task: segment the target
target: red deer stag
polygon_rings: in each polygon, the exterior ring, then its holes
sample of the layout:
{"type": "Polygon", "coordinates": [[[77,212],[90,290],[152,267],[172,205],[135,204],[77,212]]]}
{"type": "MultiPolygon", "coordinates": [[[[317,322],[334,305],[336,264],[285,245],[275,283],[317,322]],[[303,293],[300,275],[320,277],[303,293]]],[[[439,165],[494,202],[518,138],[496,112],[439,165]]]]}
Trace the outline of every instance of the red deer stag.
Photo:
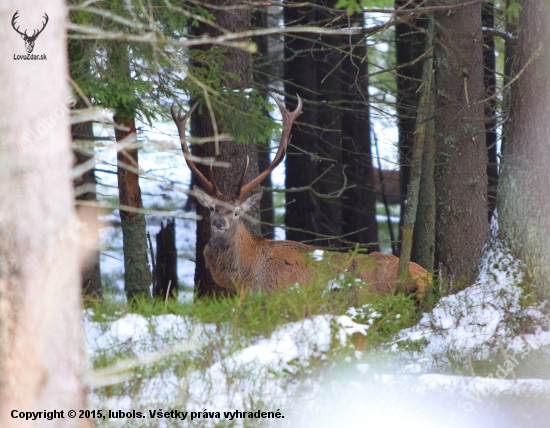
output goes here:
{"type": "MultiPolygon", "coordinates": [[[[296,110],[289,112],[279,100],[275,99],[282,115],[284,129],[276,155],[269,167],[249,183],[243,185],[248,166],[248,161],[234,196],[224,195],[218,188],[215,181],[212,165],[210,167],[210,181],[202,174],[191,159],[185,138],[185,125],[196,104],[191,109],[185,116],[175,112],[175,102],[170,111],[178,129],[182,150],[187,164],[196,177],[201,183],[204,189],[194,186],[194,193],[199,203],[209,209],[212,235],[204,250],[207,267],[218,285],[232,291],[236,290],[235,284],[249,288],[254,291],[272,292],[297,283],[307,284],[310,280],[310,269],[314,267],[308,255],[315,251],[315,247],[292,241],[278,241],[252,236],[247,230],[241,215],[259,204],[263,192],[258,192],[246,197],[285,157],[289,137],[293,123],[302,112],[302,103],[299,97],[296,110]]],[[[353,258],[348,257],[349,263],[345,266],[333,267],[339,273],[345,271],[370,284],[370,290],[382,294],[390,293],[395,289],[399,259],[395,256],[374,252],[368,255],[357,255],[353,258]]],[[[416,263],[410,263],[411,282],[406,286],[409,293],[418,291],[417,297],[422,297],[429,280],[429,273],[416,263]]],[[[343,260],[350,254],[338,253],[329,253],[333,259],[343,260]]]]}

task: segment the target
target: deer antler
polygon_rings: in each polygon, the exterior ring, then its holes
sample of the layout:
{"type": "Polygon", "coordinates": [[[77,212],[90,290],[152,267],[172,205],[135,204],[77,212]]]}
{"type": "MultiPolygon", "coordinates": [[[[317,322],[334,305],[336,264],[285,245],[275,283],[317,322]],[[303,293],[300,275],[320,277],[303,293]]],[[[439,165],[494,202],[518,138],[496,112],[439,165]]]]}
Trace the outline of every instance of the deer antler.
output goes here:
{"type": "Polygon", "coordinates": [[[49,20],[49,18],[47,14],[45,13],[43,18],[45,18],[45,22],[43,22],[43,26],[42,29],[37,32],[37,30],[34,30],[32,35],[31,38],[37,38],[40,33],[44,30],[49,20]]]}
{"type": "Polygon", "coordinates": [[[207,192],[214,196],[220,196],[222,195],[215,182],[212,164],[210,166],[210,175],[211,181],[208,180],[199,170],[191,159],[191,155],[185,141],[185,125],[190,116],[197,106],[198,102],[194,104],[188,112],[183,117],[180,110],[176,115],[175,107],[176,103],[174,102],[171,107],[171,115],[177,127],[180,138],[180,142],[185,160],[188,166],[202,184],[207,192]]]}
{"type": "Polygon", "coordinates": [[[43,22],[43,26],[41,30],[34,30],[32,36],[28,36],[27,31],[23,33],[19,31],[20,26],[16,27],[15,28],[16,22],[16,21],[19,17],[18,15],[18,11],[16,11],[12,18],[12,22],[11,23],[14,30],[27,39],[36,39],[38,36],[45,28],[49,20],[47,13],[44,14],[45,22],[43,22]]]}
{"type": "Polygon", "coordinates": [[[19,31],[20,26],[16,27],[18,28],[15,27],[16,23],[16,21],[19,17],[18,15],[18,11],[16,11],[13,16],[12,19],[11,23],[14,30],[22,36],[27,36],[26,31],[23,33],[19,31]]]}
{"type": "Polygon", "coordinates": [[[237,199],[241,201],[251,190],[259,184],[270,174],[272,170],[280,164],[286,155],[287,146],[292,126],[295,120],[302,112],[302,99],[297,95],[298,104],[296,108],[293,112],[289,112],[284,106],[282,102],[277,99],[273,94],[271,94],[280,109],[283,121],[284,130],[283,130],[278,150],[274,159],[266,170],[265,170],[254,179],[242,187],[243,180],[248,168],[248,158],[246,167],[241,177],[237,191],[237,199]]]}

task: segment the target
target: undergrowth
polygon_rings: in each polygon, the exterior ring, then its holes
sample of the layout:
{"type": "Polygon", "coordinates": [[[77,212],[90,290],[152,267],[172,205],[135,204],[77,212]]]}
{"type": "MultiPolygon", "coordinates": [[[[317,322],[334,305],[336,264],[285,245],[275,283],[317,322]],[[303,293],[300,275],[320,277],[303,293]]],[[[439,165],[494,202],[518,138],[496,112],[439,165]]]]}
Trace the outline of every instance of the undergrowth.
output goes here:
{"type": "Polygon", "coordinates": [[[358,323],[368,325],[369,347],[374,346],[390,338],[398,331],[414,324],[419,318],[418,304],[412,296],[394,295],[381,296],[373,293],[356,292],[362,289],[361,285],[350,284],[344,289],[327,290],[326,282],[317,281],[319,285],[303,286],[297,284],[279,292],[271,294],[250,292],[245,289],[229,297],[195,299],[191,302],[181,302],[175,299],[164,300],[139,298],[127,305],[119,299],[108,296],[102,301],[89,299],[85,303],[85,307],[91,309],[91,318],[97,322],[112,321],[127,313],[139,314],[147,317],[170,314],[191,318],[201,323],[215,324],[220,329],[229,330],[246,341],[258,337],[267,337],[276,329],[286,323],[298,321],[316,315],[348,315],[358,323]]]}
{"type": "MultiPolygon", "coordinates": [[[[103,301],[88,299],[85,303],[88,330],[93,326],[96,337],[104,338],[110,332],[118,340],[96,345],[92,357],[96,386],[92,398],[93,404],[108,409],[129,408],[198,409],[218,407],[255,409],[262,402],[262,410],[281,405],[291,396],[299,384],[318,377],[337,364],[360,360],[392,338],[401,329],[414,325],[421,315],[415,296],[369,294],[367,284],[355,281],[346,274],[334,279],[334,272],[327,269],[327,277],[317,272],[314,284],[307,286],[296,285],[272,294],[249,292],[243,289],[233,295],[220,298],[195,299],[190,302],[139,298],[127,305],[119,298],[107,295],[103,301]],[[277,351],[279,340],[282,352],[296,352],[290,359],[262,361],[265,347],[269,356],[277,351]],[[366,334],[355,332],[343,341],[342,336],[346,322],[357,323],[366,334]],[[116,324],[126,335],[112,332],[116,324]],[[175,349],[169,356],[162,353],[167,349],[175,349]],[[177,349],[182,344],[190,344],[185,350],[177,349]],[[173,331],[166,331],[169,324],[174,326],[173,331]],[[133,332],[133,322],[139,327],[133,332]],[[319,327],[323,333],[318,337],[319,327]]],[[[217,426],[234,426],[240,424],[218,419],[217,426]]],[[[181,426],[182,421],[165,421],[165,426],[181,426]]],[[[193,421],[195,426],[214,426],[205,422],[193,421]]],[[[258,426],[248,422],[242,426],[258,426]]]]}

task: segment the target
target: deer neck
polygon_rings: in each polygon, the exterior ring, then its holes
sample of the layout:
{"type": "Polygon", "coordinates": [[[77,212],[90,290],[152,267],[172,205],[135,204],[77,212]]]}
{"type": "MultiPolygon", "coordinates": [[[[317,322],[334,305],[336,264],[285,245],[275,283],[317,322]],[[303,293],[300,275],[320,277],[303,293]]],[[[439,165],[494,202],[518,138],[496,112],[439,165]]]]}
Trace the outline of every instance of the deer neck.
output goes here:
{"type": "Polygon", "coordinates": [[[207,264],[215,281],[224,288],[233,289],[233,279],[238,283],[242,281],[244,273],[248,271],[248,267],[257,256],[257,240],[260,239],[251,235],[247,230],[242,220],[240,220],[238,225],[230,232],[226,232],[222,235],[212,234],[211,238],[205,250],[205,255],[207,260],[207,264]]]}

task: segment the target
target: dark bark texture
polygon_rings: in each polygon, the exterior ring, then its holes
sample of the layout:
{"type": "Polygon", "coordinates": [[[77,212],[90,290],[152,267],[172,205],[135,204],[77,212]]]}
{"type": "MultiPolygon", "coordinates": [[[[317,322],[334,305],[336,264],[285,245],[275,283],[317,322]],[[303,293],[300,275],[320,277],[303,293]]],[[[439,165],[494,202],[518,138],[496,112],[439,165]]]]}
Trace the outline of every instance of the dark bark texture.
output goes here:
{"type": "Polygon", "coordinates": [[[499,235],[509,243],[513,253],[525,263],[529,279],[535,287],[541,298],[548,298],[550,294],[550,247],[547,234],[550,229],[550,172],[548,168],[550,161],[549,139],[550,129],[550,9],[548,2],[540,0],[526,0],[519,2],[522,6],[518,26],[517,70],[525,70],[512,87],[512,101],[507,139],[504,149],[499,188],[499,235]]]}
{"type": "MultiPolygon", "coordinates": [[[[418,31],[420,27],[425,26],[425,22],[419,18],[395,25],[396,55],[396,66],[400,67],[397,73],[397,100],[396,104],[399,136],[398,145],[399,154],[401,201],[400,236],[401,241],[401,230],[405,208],[404,202],[407,196],[407,190],[410,179],[411,167],[411,154],[414,143],[414,135],[416,127],[416,119],[419,99],[418,92],[422,79],[422,60],[412,64],[418,57],[424,53],[424,42],[425,36],[418,31]]],[[[419,2],[403,0],[395,0],[395,8],[413,7],[419,2]]]]}
{"type": "Polygon", "coordinates": [[[485,142],[484,109],[481,101],[485,96],[483,84],[483,37],[481,29],[481,5],[477,4],[455,10],[451,13],[435,13],[436,35],[434,43],[436,90],[436,162],[435,175],[436,197],[436,264],[444,273],[445,281],[459,281],[467,285],[474,279],[488,229],[487,208],[487,152],[485,142]]]}
{"type": "MultiPolygon", "coordinates": [[[[343,86],[342,90],[343,108],[341,128],[342,138],[342,162],[346,167],[345,172],[351,187],[344,192],[342,199],[342,233],[346,235],[345,239],[360,244],[369,244],[368,251],[378,251],[378,231],[376,219],[376,204],[374,168],[372,164],[371,131],[369,114],[368,73],[366,61],[362,61],[367,53],[366,45],[363,37],[354,36],[347,39],[349,55],[342,64],[342,72],[343,86]]],[[[354,15],[350,18],[352,27],[364,25],[364,20],[354,15]]]]}
{"type": "MultiPolygon", "coordinates": [[[[81,222],[84,224],[85,242],[90,242],[93,246],[86,249],[88,253],[81,269],[82,292],[85,295],[98,298],[102,298],[102,288],[100,268],[100,254],[98,246],[99,241],[98,218],[98,209],[93,206],[77,206],[77,213],[81,222]]],[[[92,203],[97,202],[95,168],[92,168],[75,179],[74,183],[77,190],[79,186],[85,186],[88,190],[75,196],[77,200],[84,201],[92,203]]],[[[79,140],[86,145],[90,146],[90,150],[93,150],[93,141],[94,137],[93,133],[92,122],[84,122],[84,123],[73,125],[71,130],[73,142],[79,140]]],[[[76,164],[79,165],[89,161],[94,156],[88,152],[75,150],[76,164]]]]}
{"type": "MultiPolygon", "coordinates": [[[[99,241],[98,220],[98,208],[91,206],[77,206],[77,213],[83,225],[83,241],[91,244],[84,249],[88,252],[81,269],[82,283],[82,291],[84,295],[100,298],[102,297],[102,289],[100,267],[100,254],[98,246],[99,241]]],[[[72,141],[82,147],[74,150],[77,165],[83,164],[93,158],[94,140],[92,121],[72,125],[71,130],[72,141]]],[[[90,70],[90,61],[85,52],[89,47],[86,41],[71,40],[68,44],[69,62],[69,70],[72,78],[77,81],[84,77],[89,76],[90,70]]],[[[82,185],[87,191],[77,194],[76,199],[92,203],[97,202],[95,168],[92,168],[74,180],[75,189],[82,185]]],[[[85,105],[80,99],[74,107],[81,108],[85,105]]]]}
{"type": "Polygon", "coordinates": [[[164,298],[169,297],[176,298],[178,293],[177,258],[176,238],[175,229],[175,220],[168,220],[166,226],[162,223],[160,231],[156,234],[156,261],[154,269],[154,276],[153,297],[164,298]]]}
{"type": "MultiPolygon", "coordinates": [[[[496,207],[497,199],[498,177],[496,114],[496,70],[495,43],[492,35],[484,35],[483,53],[484,67],[484,83],[486,100],[485,105],[485,117],[486,141],[488,161],[487,167],[488,189],[488,218],[490,220],[496,207]]],[[[490,28],[494,28],[494,6],[490,3],[484,3],[482,9],[482,22],[484,27],[490,28]]]]}
{"type": "MultiPolygon", "coordinates": [[[[284,72],[287,109],[294,110],[296,106],[295,94],[299,94],[304,101],[303,112],[294,126],[285,161],[286,168],[285,187],[289,188],[305,186],[311,184],[317,177],[317,161],[312,155],[317,152],[317,142],[318,138],[315,128],[317,121],[317,111],[314,103],[316,96],[314,92],[317,79],[316,61],[310,53],[313,46],[312,36],[302,35],[298,38],[290,36],[285,37],[285,65],[284,72]]],[[[311,192],[286,193],[285,227],[287,239],[301,242],[312,239],[315,235],[306,232],[321,233],[322,229],[320,222],[320,209],[316,199],[311,192]]],[[[286,24],[297,23],[303,26],[315,21],[315,9],[309,8],[304,10],[296,8],[284,8],[284,19],[286,24]]]]}
{"type": "MultiPolygon", "coordinates": [[[[138,296],[150,296],[151,274],[148,257],[145,215],[121,209],[120,211],[123,239],[125,293],[129,301],[138,296]]],[[[120,204],[126,206],[138,209],[143,208],[139,183],[139,176],[137,172],[139,168],[137,147],[120,150],[117,154],[117,172],[120,204]]],[[[129,129],[125,131],[119,129],[115,130],[116,140],[120,142],[130,135],[136,133],[134,118],[121,118],[115,117],[115,122],[129,129]]]]}
{"type": "MultiPolygon", "coordinates": [[[[420,182],[417,213],[413,236],[413,245],[411,255],[411,260],[423,267],[430,272],[434,270],[436,213],[435,199],[436,201],[434,176],[435,164],[435,123],[431,118],[426,125],[422,161],[422,171],[420,182]]],[[[432,89],[429,102],[430,110],[428,116],[433,116],[434,110],[434,93],[432,89]]]]}
{"type": "MultiPolygon", "coordinates": [[[[232,165],[228,168],[214,168],[215,180],[221,192],[227,195],[235,194],[239,179],[245,167],[247,156],[251,158],[245,181],[250,181],[258,175],[258,163],[256,147],[255,143],[245,144],[238,144],[232,141],[221,141],[220,146],[220,152],[216,160],[228,162],[232,165]]],[[[210,273],[206,267],[203,251],[210,238],[209,210],[196,203],[197,213],[204,219],[197,223],[196,268],[195,273],[196,294],[200,297],[225,294],[224,290],[216,285],[210,273]]],[[[226,61],[223,66],[224,70],[238,76],[238,81],[233,80],[223,82],[223,86],[235,89],[243,90],[250,87],[251,81],[250,69],[251,58],[249,53],[239,49],[227,48],[226,61]]],[[[244,31],[250,29],[250,18],[247,9],[231,9],[219,10],[213,9],[209,11],[214,15],[216,24],[232,32],[244,31]]],[[[205,137],[214,135],[210,117],[205,107],[202,111],[196,111],[191,117],[191,130],[193,136],[205,137]]],[[[205,144],[200,146],[193,146],[193,154],[202,157],[212,157],[216,156],[214,144],[205,144]]],[[[216,30],[201,24],[198,28],[194,29],[196,35],[208,34],[214,36],[218,34],[216,30]]],[[[247,222],[247,228],[252,234],[259,236],[261,232],[259,225],[247,222]]],[[[241,3],[236,0],[225,1],[217,0],[208,4],[229,6],[241,3]]],[[[196,164],[205,176],[209,177],[209,168],[202,164],[196,164]]],[[[255,218],[260,218],[257,210],[251,213],[255,218]]],[[[219,132],[225,132],[219,127],[219,132]]],[[[200,185],[196,180],[195,184],[200,185]]]]}
{"type": "MultiPolygon", "coordinates": [[[[514,77],[517,71],[517,42],[506,39],[505,41],[504,62],[504,74],[503,83],[505,88],[503,92],[503,115],[510,115],[511,97],[511,88],[508,84],[514,77]]],[[[515,18],[506,21],[506,31],[511,34],[517,35],[518,20],[515,18]]],[[[504,153],[508,134],[509,122],[506,122],[503,127],[503,132],[501,142],[501,153],[504,153]]],[[[507,3],[508,3],[512,0],[508,0],[507,3]]]]}
{"type": "MultiPolygon", "coordinates": [[[[260,86],[264,99],[269,97],[268,90],[270,79],[267,77],[270,73],[269,67],[263,67],[264,62],[268,60],[269,54],[269,40],[267,35],[253,38],[258,48],[257,59],[257,63],[254,64],[254,69],[258,71],[253,74],[253,80],[256,85],[260,86]]],[[[274,235],[274,221],[273,194],[269,191],[264,191],[260,204],[261,233],[264,238],[273,239],[274,235]]],[[[258,153],[258,166],[259,172],[267,169],[270,164],[270,149],[269,144],[258,143],[257,151],[258,153]]],[[[266,9],[260,9],[252,12],[252,23],[253,29],[268,28],[268,24],[269,17],[266,9]]],[[[271,173],[262,181],[261,186],[268,188],[272,187],[271,173]]],[[[266,117],[269,113],[265,111],[266,117]]]]}
{"type": "MultiPolygon", "coordinates": [[[[423,170],[422,172],[423,153],[431,110],[430,106],[432,97],[433,73],[433,57],[429,57],[424,61],[422,79],[423,83],[420,89],[416,124],[415,141],[411,154],[411,161],[410,180],[407,193],[407,202],[403,216],[403,220],[401,250],[398,269],[398,276],[396,292],[402,293],[406,293],[406,285],[410,275],[409,268],[413,244],[413,236],[417,219],[417,213],[419,201],[419,192],[423,170]]],[[[427,40],[427,48],[431,48],[433,44],[433,38],[431,33],[427,40]]],[[[433,25],[430,25],[430,32],[433,32],[433,25]]]]}
{"type": "MultiPolygon", "coordinates": [[[[338,51],[324,48],[325,45],[332,46],[339,46],[342,42],[341,37],[329,36],[318,37],[312,53],[316,63],[316,83],[315,90],[317,94],[317,142],[316,153],[320,159],[316,162],[317,176],[325,174],[315,185],[316,190],[321,194],[326,195],[336,194],[342,187],[343,183],[341,151],[342,127],[342,113],[335,108],[342,98],[342,71],[339,64],[343,55],[338,51]]],[[[324,198],[320,197],[316,201],[319,216],[316,222],[319,226],[319,233],[331,236],[338,236],[342,234],[342,198],[324,198]]],[[[315,245],[338,247],[342,245],[339,239],[316,239],[315,245]]],[[[323,3],[329,7],[335,7],[336,1],[330,0],[323,3]]],[[[323,16],[319,10],[316,14],[318,20],[326,20],[328,16],[323,16]]],[[[298,67],[294,73],[302,72],[298,67]]],[[[296,138],[296,143],[300,144],[296,138]]]]}
{"type": "MultiPolygon", "coordinates": [[[[295,94],[299,94],[304,102],[303,112],[294,127],[286,161],[286,188],[313,186],[316,193],[325,195],[335,194],[343,187],[341,140],[342,115],[336,108],[342,97],[342,70],[339,64],[342,58],[341,51],[326,47],[341,46],[343,41],[340,37],[300,34],[300,37],[286,36],[284,53],[285,59],[284,75],[287,109],[294,109],[296,105],[295,94]]],[[[327,198],[318,196],[309,191],[294,193],[286,193],[285,224],[287,228],[287,238],[291,240],[314,243],[320,246],[341,246],[342,242],[338,239],[330,239],[342,234],[342,200],[338,197],[327,198]]],[[[322,9],[306,6],[302,8],[284,8],[284,19],[287,25],[321,25],[335,18],[322,9]]],[[[337,3],[331,0],[321,2],[323,6],[331,8],[337,3]]],[[[361,144],[358,140],[354,144],[361,144]]]]}

